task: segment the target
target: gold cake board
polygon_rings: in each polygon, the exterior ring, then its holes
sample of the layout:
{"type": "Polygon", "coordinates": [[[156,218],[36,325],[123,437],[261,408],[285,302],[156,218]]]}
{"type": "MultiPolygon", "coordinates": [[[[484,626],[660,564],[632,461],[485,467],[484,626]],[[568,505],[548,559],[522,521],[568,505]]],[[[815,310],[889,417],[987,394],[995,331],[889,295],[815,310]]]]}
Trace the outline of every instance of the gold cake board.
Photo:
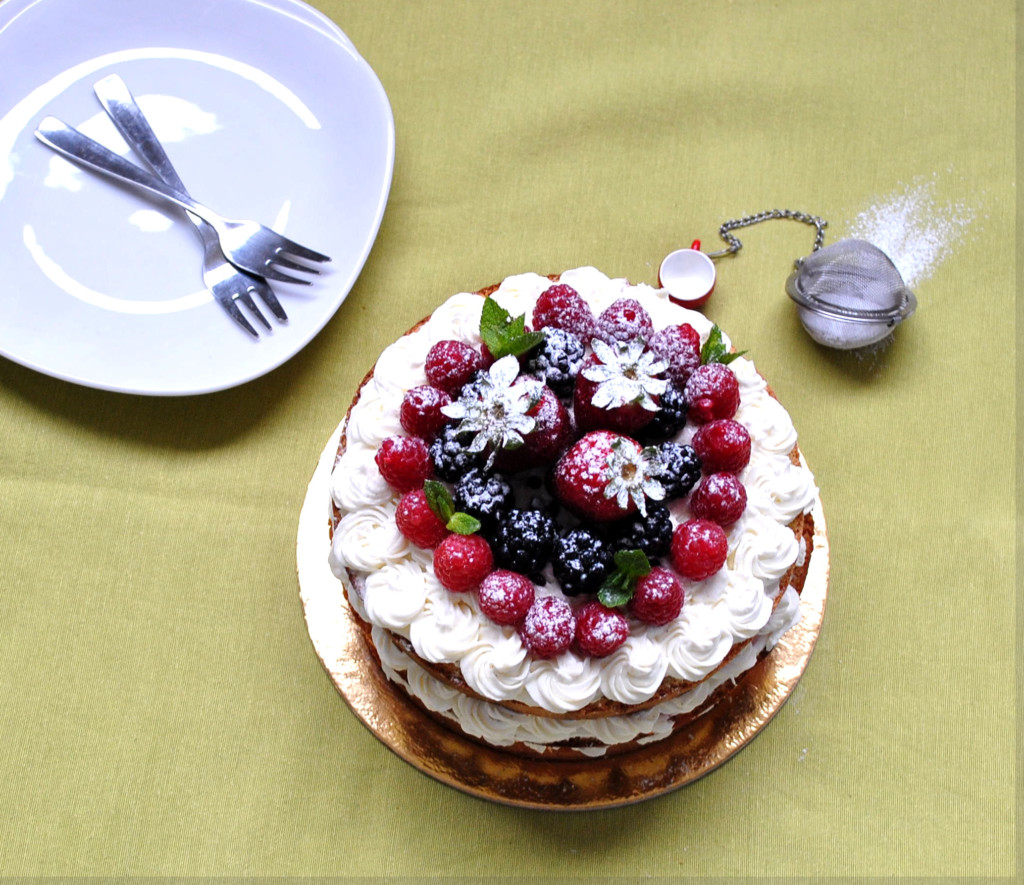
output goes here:
{"type": "Polygon", "coordinates": [[[801,620],[783,636],[772,652],[739,678],[726,703],[720,703],[665,740],[622,755],[578,761],[547,761],[524,758],[486,747],[441,726],[415,706],[381,671],[328,563],[330,479],[341,431],[340,426],[325,448],[308,487],[300,515],[297,542],[298,582],[308,631],[317,654],[337,690],[360,721],[394,753],[425,774],[476,797],[514,806],[559,810],[581,810],[614,807],[652,798],[693,782],[733,756],[763,729],[789,696],[806,668],[822,625],[827,594],[829,558],[827,535],[820,499],[814,504],[814,549],[801,600],[801,620]]]}

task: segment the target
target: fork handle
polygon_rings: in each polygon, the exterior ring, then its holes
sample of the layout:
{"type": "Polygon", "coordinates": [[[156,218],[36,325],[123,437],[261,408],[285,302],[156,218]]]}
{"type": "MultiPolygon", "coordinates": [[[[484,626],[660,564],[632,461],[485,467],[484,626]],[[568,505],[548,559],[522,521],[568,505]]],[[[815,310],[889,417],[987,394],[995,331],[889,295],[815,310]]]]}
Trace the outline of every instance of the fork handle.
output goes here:
{"type": "Polygon", "coordinates": [[[187,190],[151,126],[126,85],[119,75],[111,74],[94,84],[94,91],[101,104],[131,148],[137,152],[165,183],[183,194],[187,194],[187,190]]]}
{"type": "Polygon", "coordinates": [[[54,117],[48,116],[41,121],[35,132],[37,138],[60,154],[85,167],[103,174],[139,190],[172,202],[214,224],[224,222],[215,212],[198,203],[187,193],[172,187],[151,174],[54,117]]]}

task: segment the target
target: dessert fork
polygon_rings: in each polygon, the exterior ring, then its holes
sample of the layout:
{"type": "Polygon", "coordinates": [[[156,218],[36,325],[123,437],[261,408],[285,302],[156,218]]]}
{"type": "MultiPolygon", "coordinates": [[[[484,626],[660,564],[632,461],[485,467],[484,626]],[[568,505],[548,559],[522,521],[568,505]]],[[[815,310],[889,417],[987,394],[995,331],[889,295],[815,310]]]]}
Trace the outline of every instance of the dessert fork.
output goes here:
{"type": "Polygon", "coordinates": [[[329,257],[299,244],[254,221],[227,219],[195,200],[185,191],[173,187],[54,117],[48,116],[39,123],[35,133],[39,139],[57,152],[80,165],[108,176],[142,192],[165,199],[195,213],[216,230],[224,256],[241,270],[272,280],[304,284],[311,281],[279,271],[278,267],[299,272],[318,274],[317,268],[294,261],[294,257],[314,262],[329,262],[329,257]]]}
{"type": "MultiPolygon", "coordinates": [[[[249,293],[254,293],[264,301],[279,321],[287,322],[287,314],[265,280],[239,270],[228,262],[221,251],[216,231],[206,222],[189,210],[186,215],[195,227],[204,245],[203,280],[215,299],[236,322],[251,335],[259,337],[257,332],[236,305],[236,301],[243,303],[268,330],[270,326],[249,293]]],[[[122,79],[114,73],[94,84],[94,91],[104,108],[127,142],[169,186],[179,190],[185,190],[181,180],[147,120],[122,79]]]]}

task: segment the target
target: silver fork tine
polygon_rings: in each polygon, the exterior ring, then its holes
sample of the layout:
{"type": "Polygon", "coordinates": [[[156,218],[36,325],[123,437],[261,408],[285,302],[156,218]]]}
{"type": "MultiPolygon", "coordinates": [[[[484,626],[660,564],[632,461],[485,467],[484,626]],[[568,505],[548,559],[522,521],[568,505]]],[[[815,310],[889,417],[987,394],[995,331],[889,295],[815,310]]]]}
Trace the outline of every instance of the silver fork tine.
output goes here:
{"type": "Polygon", "coordinates": [[[253,284],[250,288],[250,291],[255,293],[267,306],[278,320],[282,322],[288,322],[288,317],[284,309],[269,286],[263,281],[253,277],[253,284]]]}
{"type": "Polygon", "coordinates": [[[306,279],[299,278],[277,271],[272,267],[268,265],[261,269],[260,276],[268,280],[293,283],[303,285],[311,285],[311,281],[306,279]]]}
{"type": "Polygon", "coordinates": [[[259,309],[257,305],[248,292],[243,291],[238,293],[235,297],[236,301],[241,301],[252,313],[263,326],[268,330],[272,329],[271,325],[259,309]]]}
{"type": "Polygon", "coordinates": [[[284,251],[309,261],[322,262],[331,262],[330,257],[302,245],[286,238],[282,237],[288,244],[282,248],[284,251]]]}
{"type": "Polygon", "coordinates": [[[242,313],[233,300],[229,297],[217,297],[218,301],[231,318],[254,338],[259,338],[259,334],[242,313]]]}
{"type": "Polygon", "coordinates": [[[272,265],[282,267],[292,270],[296,270],[317,275],[321,272],[319,269],[293,261],[279,253],[273,260],[272,265]]]}

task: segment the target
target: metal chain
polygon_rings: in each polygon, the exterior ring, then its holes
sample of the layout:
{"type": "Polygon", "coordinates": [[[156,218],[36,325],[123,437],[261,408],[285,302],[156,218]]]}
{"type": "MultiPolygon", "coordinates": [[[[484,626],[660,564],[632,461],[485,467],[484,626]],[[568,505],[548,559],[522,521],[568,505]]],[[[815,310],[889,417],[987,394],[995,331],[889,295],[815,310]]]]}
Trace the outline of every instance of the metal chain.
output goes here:
{"type": "Polygon", "coordinates": [[[780,209],[774,209],[736,219],[729,220],[722,224],[719,230],[719,235],[729,245],[726,249],[711,253],[707,253],[709,257],[714,258],[735,253],[742,247],[742,242],[730,232],[733,230],[745,227],[768,220],[781,219],[790,219],[813,225],[816,229],[816,236],[812,251],[818,251],[824,243],[825,232],[828,222],[817,216],[792,210],[780,209]]]}

